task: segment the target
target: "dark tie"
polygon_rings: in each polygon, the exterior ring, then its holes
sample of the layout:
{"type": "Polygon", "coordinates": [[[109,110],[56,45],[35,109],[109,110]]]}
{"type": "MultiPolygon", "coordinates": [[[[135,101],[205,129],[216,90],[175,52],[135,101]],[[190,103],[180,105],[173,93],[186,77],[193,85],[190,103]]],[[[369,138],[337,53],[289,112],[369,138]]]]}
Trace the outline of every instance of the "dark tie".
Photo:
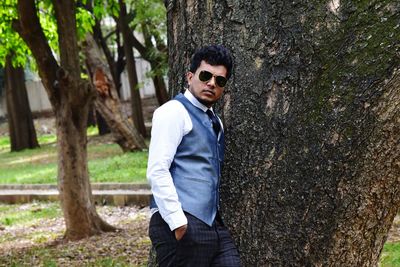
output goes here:
{"type": "Polygon", "coordinates": [[[206,109],[208,110],[206,112],[212,122],[213,127],[214,131],[218,137],[218,134],[220,130],[220,123],[218,119],[210,109],[206,109]]]}

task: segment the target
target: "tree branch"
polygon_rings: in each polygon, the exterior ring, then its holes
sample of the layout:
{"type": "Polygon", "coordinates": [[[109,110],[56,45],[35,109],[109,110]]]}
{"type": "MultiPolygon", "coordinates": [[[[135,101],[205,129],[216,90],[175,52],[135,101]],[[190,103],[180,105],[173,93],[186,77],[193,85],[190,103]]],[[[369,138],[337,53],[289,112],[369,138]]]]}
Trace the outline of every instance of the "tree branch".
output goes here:
{"type": "Polygon", "coordinates": [[[52,53],[51,49],[43,32],[37,13],[35,2],[34,0],[18,0],[17,7],[19,15],[19,20],[15,20],[12,25],[14,29],[21,37],[29,47],[37,63],[39,71],[39,75],[43,83],[53,107],[58,105],[59,101],[58,94],[56,90],[56,71],[60,68],[52,53]]]}

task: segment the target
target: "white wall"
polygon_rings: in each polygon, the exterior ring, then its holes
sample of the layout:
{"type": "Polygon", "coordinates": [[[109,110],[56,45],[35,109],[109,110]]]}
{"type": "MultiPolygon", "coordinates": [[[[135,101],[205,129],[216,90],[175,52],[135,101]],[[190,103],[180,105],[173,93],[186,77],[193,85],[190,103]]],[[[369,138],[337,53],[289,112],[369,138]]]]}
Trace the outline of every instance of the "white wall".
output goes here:
{"type": "MultiPolygon", "coordinates": [[[[140,58],[136,58],[136,68],[139,82],[141,86],[140,90],[140,94],[142,98],[152,96],[156,93],[155,92],[154,85],[152,79],[146,77],[146,73],[151,69],[150,64],[146,61],[140,58]]],[[[130,93],[130,89],[128,77],[126,70],[121,74],[121,82],[122,86],[121,91],[121,96],[122,100],[126,100],[130,99],[131,94],[130,93]]]]}
{"type": "MultiPolygon", "coordinates": [[[[5,116],[7,112],[6,107],[6,101],[4,93],[3,95],[0,95],[0,118],[4,117],[5,116]]],[[[3,92],[5,91],[4,89],[3,92]]]]}
{"type": "Polygon", "coordinates": [[[43,111],[51,110],[51,105],[48,98],[47,94],[41,81],[39,80],[27,80],[25,83],[26,85],[28,96],[30,107],[32,112],[43,111]]]}

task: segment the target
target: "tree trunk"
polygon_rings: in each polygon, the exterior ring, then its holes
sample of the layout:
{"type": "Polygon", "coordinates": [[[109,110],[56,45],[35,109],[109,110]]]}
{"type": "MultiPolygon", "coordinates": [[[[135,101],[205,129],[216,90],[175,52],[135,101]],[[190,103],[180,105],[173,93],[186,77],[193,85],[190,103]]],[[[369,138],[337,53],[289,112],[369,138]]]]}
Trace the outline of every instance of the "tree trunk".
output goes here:
{"type": "Polygon", "coordinates": [[[87,161],[87,146],[86,125],[89,105],[95,94],[87,82],[81,81],[76,31],[75,8],[75,1],[53,1],[58,30],[60,54],[60,66],[56,61],[50,48],[40,25],[34,0],[19,0],[18,5],[19,20],[14,22],[13,26],[28,45],[37,63],[40,76],[47,92],[55,114],[57,133],[58,159],[58,186],[66,227],[65,239],[70,240],[76,240],[106,231],[111,231],[115,229],[100,218],[96,211],[90,186],[87,161]]]}
{"type": "Polygon", "coordinates": [[[129,123],[127,118],[123,114],[121,104],[114,85],[111,74],[107,65],[103,60],[100,51],[95,42],[92,36],[88,34],[84,46],[84,51],[88,68],[92,78],[92,82],[97,91],[97,96],[95,100],[95,105],[96,109],[102,116],[110,127],[116,141],[119,144],[123,151],[132,151],[140,149],[141,150],[147,148],[143,138],[135,127],[129,123]]]}
{"type": "Polygon", "coordinates": [[[161,56],[156,57],[150,55],[152,51],[159,50],[153,44],[151,40],[152,36],[146,24],[142,22],[142,27],[145,45],[146,45],[146,58],[150,63],[152,70],[156,73],[153,78],[152,77],[156,95],[159,105],[166,103],[170,98],[167,91],[165,83],[163,77],[159,73],[160,66],[163,60],[161,56]]]}
{"type": "Polygon", "coordinates": [[[12,67],[11,57],[10,55],[6,57],[5,75],[6,85],[5,84],[6,91],[7,111],[9,128],[9,132],[11,147],[11,151],[17,151],[39,147],[37,139],[27,93],[25,81],[24,71],[22,67],[12,67]]]}
{"type": "Polygon", "coordinates": [[[226,158],[221,183],[222,213],[238,245],[244,266],[376,266],[393,219],[400,205],[400,122],[400,61],[398,43],[400,32],[398,25],[400,6],[398,1],[374,1],[370,2],[336,1],[323,2],[313,1],[188,1],[166,1],[168,12],[169,69],[169,87],[176,92],[183,88],[186,69],[191,55],[195,49],[205,44],[222,43],[233,52],[235,71],[228,84],[220,107],[226,127],[226,158]]]}
{"type": "Polygon", "coordinates": [[[120,28],[123,38],[125,58],[126,58],[126,66],[130,87],[131,95],[132,117],[135,126],[143,137],[147,137],[143,114],[140,94],[138,86],[138,81],[135,60],[133,52],[133,47],[128,36],[130,31],[131,31],[127,22],[126,13],[126,7],[124,1],[120,0],[119,1],[120,10],[118,22],[118,27],[120,28]]]}
{"type": "Polygon", "coordinates": [[[96,118],[97,126],[99,131],[99,135],[104,135],[110,133],[111,133],[111,131],[106,121],[98,111],[96,109],[95,115],[96,113],[96,118]]]}
{"type": "MultiPolygon", "coordinates": [[[[165,82],[162,76],[160,75],[156,75],[153,77],[152,78],[155,90],[155,92],[158,103],[160,106],[170,100],[170,99],[166,86],[165,82]]],[[[152,64],[151,63],[152,69],[155,69],[152,64]]]]}

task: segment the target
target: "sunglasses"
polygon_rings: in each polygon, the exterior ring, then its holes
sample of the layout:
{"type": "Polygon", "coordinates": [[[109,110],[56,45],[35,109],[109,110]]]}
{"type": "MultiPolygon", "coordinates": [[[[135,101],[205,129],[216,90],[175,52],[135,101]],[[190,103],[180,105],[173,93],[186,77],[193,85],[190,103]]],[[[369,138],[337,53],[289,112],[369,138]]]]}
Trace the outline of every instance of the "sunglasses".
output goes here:
{"type": "Polygon", "coordinates": [[[227,80],[225,77],[221,76],[216,76],[214,75],[210,72],[203,70],[204,71],[200,71],[199,76],[199,80],[203,82],[206,82],[212,79],[212,77],[215,77],[215,81],[216,83],[219,87],[223,87],[226,85],[227,81],[227,80]]]}

